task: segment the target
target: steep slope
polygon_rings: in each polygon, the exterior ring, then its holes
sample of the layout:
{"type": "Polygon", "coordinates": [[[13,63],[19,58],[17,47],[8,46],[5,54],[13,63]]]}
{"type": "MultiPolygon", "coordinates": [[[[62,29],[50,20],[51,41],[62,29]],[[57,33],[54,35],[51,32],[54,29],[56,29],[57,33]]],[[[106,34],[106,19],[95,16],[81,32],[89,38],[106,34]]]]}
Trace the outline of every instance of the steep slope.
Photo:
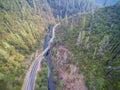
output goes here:
{"type": "Polygon", "coordinates": [[[44,35],[45,33],[44,31],[46,27],[47,29],[48,24],[54,24],[57,17],[58,16],[63,18],[77,13],[79,12],[83,12],[95,9],[97,7],[94,3],[89,1],[90,0],[60,0],[60,2],[58,2],[55,0],[10,0],[12,1],[6,0],[0,0],[0,89],[7,90],[20,90],[23,80],[23,76],[24,78],[26,67],[28,70],[28,66],[26,64],[27,61],[31,62],[28,60],[27,60],[30,54],[31,54],[38,48],[42,49],[44,35]]]}
{"type": "MultiPolygon", "coordinates": [[[[81,14],[71,18],[67,21],[66,20],[62,23],[61,27],[59,27],[56,33],[57,38],[56,39],[56,43],[62,43],[72,54],[73,52],[74,59],[72,58],[70,59],[69,57],[67,65],[68,64],[72,64],[71,63],[78,67],[78,73],[83,73],[85,77],[86,83],[89,88],[89,90],[95,90],[93,89],[100,90],[118,90],[120,89],[119,85],[120,81],[119,75],[120,77],[120,67],[119,69],[120,63],[120,41],[119,43],[120,37],[120,12],[120,3],[116,4],[116,5],[99,9],[96,12],[92,13],[81,14]]],[[[52,55],[56,55],[54,50],[53,52],[54,54],[52,55]]],[[[57,80],[58,83],[61,80],[57,80]]],[[[61,87],[64,87],[64,83],[63,86],[61,87]]]]}
{"type": "Polygon", "coordinates": [[[59,18],[64,18],[64,17],[73,15],[78,13],[79,12],[85,12],[94,10],[98,8],[97,4],[95,3],[91,0],[56,0],[58,1],[54,0],[47,0],[49,4],[52,9],[54,17],[59,18]]]}
{"type": "Polygon", "coordinates": [[[31,4],[31,0],[11,0],[13,1],[5,0],[0,0],[0,89],[5,90],[20,90],[23,81],[24,73],[26,67],[24,62],[26,62],[26,56],[30,54],[35,51],[38,47],[42,47],[43,43],[42,45],[43,36],[42,34],[47,24],[54,23],[54,19],[53,17],[49,6],[38,0],[34,0],[33,4],[32,2],[31,4]]]}

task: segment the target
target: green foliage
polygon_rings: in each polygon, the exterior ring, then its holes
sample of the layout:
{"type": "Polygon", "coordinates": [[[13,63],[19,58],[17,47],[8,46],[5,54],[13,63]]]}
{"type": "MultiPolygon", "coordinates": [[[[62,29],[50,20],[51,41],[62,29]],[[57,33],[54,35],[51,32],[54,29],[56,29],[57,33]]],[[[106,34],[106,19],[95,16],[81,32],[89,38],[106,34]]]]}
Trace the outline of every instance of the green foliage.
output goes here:
{"type": "Polygon", "coordinates": [[[120,30],[119,32],[120,26],[120,20],[119,22],[120,17],[118,13],[119,13],[120,9],[120,4],[116,4],[116,5],[108,7],[103,8],[98,10],[93,14],[92,13],[80,15],[78,15],[69,19],[68,22],[74,21],[71,26],[70,24],[64,25],[62,23],[61,27],[59,27],[56,33],[57,34],[56,41],[58,41],[62,43],[75,55],[74,58],[74,62],[72,62],[70,63],[77,64],[79,68],[79,73],[84,72],[86,83],[88,86],[90,90],[110,90],[112,87],[112,90],[119,90],[119,81],[120,71],[118,70],[113,70],[111,75],[108,76],[106,75],[109,70],[114,69],[120,66],[120,61],[119,63],[120,58],[119,54],[120,48],[119,42],[120,38],[120,30]],[[106,61],[108,61],[108,66],[105,66],[106,61]],[[69,29],[72,25],[72,29],[73,30],[69,29]]]}
{"type": "Polygon", "coordinates": [[[60,19],[61,16],[62,18],[66,18],[66,16],[73,16],[73,15],[78,13],[78,12],[82,13],[81,12],[91,11],[92,9],[93,8],[98,6],[94,4],[93,1],[89,0],[85,1],[86,0],[63,0],[65,1],[59,0],[60,1],[52,0],[47,0],[51,7],[52,7],[53,11],[53,15],[57,18],[58,15],[60,19]],[[58,11],[59,9],[59,13],[55,11],[58,11]]]}
{"type": "Polygon", "coordinates": [[[104,89],[105,85],[105,80],[104,79],[100,77],[100,78],[95,79],[94,84],[93,82],[93,86],[97,89],[95,90],[106,90],[104,89]]]}
{"type": "Polygon", "coordinates": [[[37,78],[35,86],[35,90],[48,90],[48,83],[47,76],[48,72],[47,65],[45,61],[42,61],[42,70],[37,74],[37,78]]]}
{"type": "Polygon", "coordinates": [[[59,80],[56,90],[60,90],[64,83],[64,81],[63,80],[59,80]]]}
{"type": "Polygon", "coordinates": [[[42,47],[41,44],[44,36],[42,33],[46,26],[51,23],[54,23],[54,19],[50,10],[49,6],[46,6],[49,4],[43,5],[41,1],[37,0],[10,0],[12,1],[6,0],[0,0],[0,82],[1,80],[0,85],[1,86],[3,82],[5,85],[5,89],[3,84],[3,86],[4,90],[20,90],[22,85],[23,79],[21,80],[18,79],[22,76],[23,78],[24,76],[25,68],[26,56],[27,56],[35,51],[38,47],[42,47]],[[14,82],[18,83],[19,84],[15,86],[14,82]],[[46,8],[46,11],[42,10],[42,8],[46,8]]]}

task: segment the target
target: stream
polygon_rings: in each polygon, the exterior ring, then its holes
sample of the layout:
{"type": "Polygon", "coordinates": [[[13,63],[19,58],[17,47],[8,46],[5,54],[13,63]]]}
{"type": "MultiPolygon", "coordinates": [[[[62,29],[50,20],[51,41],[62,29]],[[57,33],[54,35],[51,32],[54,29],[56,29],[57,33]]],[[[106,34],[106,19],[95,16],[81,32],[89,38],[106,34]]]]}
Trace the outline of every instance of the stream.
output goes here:
{"type": "MultiPolygon", "coordinates": [[[[51,64],[49,51],[48,51],[45,56],[46,61],[48,69],[48,90],[54,90],[54,87],[52,75],[52,69],[51,64]]],[[[47,48],[49,40],[51,39],[50,35],[49,34],[45,36],[44,45],[44,50],[47,48]]]]}

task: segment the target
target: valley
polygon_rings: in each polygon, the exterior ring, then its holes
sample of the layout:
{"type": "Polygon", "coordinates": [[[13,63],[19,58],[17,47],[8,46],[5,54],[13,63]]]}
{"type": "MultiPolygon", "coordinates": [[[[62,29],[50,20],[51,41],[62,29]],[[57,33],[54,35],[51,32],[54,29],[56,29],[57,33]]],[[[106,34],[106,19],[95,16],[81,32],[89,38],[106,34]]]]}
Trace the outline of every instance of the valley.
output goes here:
{"type": "Polygon", "coordinates": [[[13,1],[5,0],[0,0],[0,90],[62,90],[120,90],[120,77],[119,79],[120,71],[120,15],[120,1],[104,0],[99,1],[95,0],[11,0],[13,1]]]}

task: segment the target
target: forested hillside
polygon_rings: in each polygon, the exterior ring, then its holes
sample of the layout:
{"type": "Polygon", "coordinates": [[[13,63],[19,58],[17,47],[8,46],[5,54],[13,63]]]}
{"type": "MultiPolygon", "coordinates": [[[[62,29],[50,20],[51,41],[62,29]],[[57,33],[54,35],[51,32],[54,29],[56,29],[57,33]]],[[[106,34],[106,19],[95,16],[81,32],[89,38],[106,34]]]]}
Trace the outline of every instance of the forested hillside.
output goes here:
{"type": "Polygon", "coordinates": [[[65,18],[66,16],[70,16],[78,13],[79,12],[83,12],[90,11],[94,10],[98,8],[97,4],[91,0],[47,0],[49,4],[52,9],[54,17],[59,18],[65,18]]]}
{"type": "MultiPolygon", "coordinates": [[[[116,3],[118,4],[111,6],[102,8],[95,11],[95,12],[83,14],[82,13],[69,19],[64,21],[61,26],[60,26],[56,32],[56,43],[64,45],[70,52],[74,58],[68,57],[67,65],[70,64],[74,64],[77,68],[78,66],[78,73],[80,74],[84,74],[86,83],[88,87],[89,90],[119,90],[120,88],[120,62],[120,15],[120,3],[116,3]]],[[[64,88],[66,84],[63,78],[62,84],[61,88],[64,88]]],[[[55,54],[55,47],[53,51],[54,58],[55,58],[57,54],[55,54]]],[[[63,65],[63,66],[60,67],[64,67],[64,63],[60,62],[61,63],[57,62],[61,65],[63,65]]],[[[61,82],[62,81],[58,79],[54,80],[57,82],[61,82]]],[[[69,69],[68,72],[71,72],[69,69]]],[[[53,62],[55,62],[56,58],[53,62]]],[[[73,79],[76,80],[78,79],[73,79]]]]}
{"type": "Polygon", "coordinates": [[[39,0],[32,0],[34,1],[28,0],[0,0],[0,90],[20,90],[23,82],[25,69],[26,68],[25,63],[28,56],[30,54],[35,51],[38,47],[43,47],[43,42],[42,44],[43,38],[44,38],[42,34],[45,29],[47,26],[47,24],[54,23],[54,19],[52,15],[51,10],[49,6],[43,2],[42,2],[39,0]]]}
{"type": "Polygon", "coordinates": [[[36,49],[41,48],[42,50],[43,45],[42,41],[43,42],[45,32],[44,31],[46,27],[47,29],[48,24],[55,24],[55,20],[58,16],[58,19],[62,18],[75,14],[79,12],[83,12],[91,10],[96,8],[97,6],[92,2],[88,0],[82,1],[84,0],[57,0],[59,1],[53,0],[0,0],[0,90],[20,90],[22,85],[25,74],[26,67],[28,70],[28,66],[26,64],[27,61],[29,61],[28,58],[36,49]]]}

